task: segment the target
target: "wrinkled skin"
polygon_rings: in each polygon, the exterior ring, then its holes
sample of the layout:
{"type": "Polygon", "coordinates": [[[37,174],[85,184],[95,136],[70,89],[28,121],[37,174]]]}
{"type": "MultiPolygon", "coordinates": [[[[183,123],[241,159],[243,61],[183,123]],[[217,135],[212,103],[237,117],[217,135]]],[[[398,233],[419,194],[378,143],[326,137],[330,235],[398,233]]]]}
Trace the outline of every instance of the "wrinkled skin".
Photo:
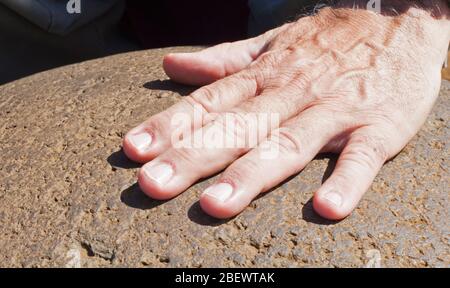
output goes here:
{"type": "MultiPolygon", "coordinates": [[[[437,98],[440,85],[440,70],[446,54],[450,35],[450,25],[448,17],[433,18],[427,11],[412,7],[400,15],[390,16],[363,10],[324,8],[315,16],[305,17],[249,40],[224,44],[194,53],[169,54],[164,59],[164,70],[173,81],[195,85],[205,85],[170,108],[152,117],[129,132],[124,139],[123,147],[127,156],[137,162],[146,163],[139,172],[138,182],[144,192],[154,199],[169,199],[181,193],[200,179],[224,170],[213,185],[201,195],[200,204],[206,213],[219,218],[228,218],[240,213],[256,196],[302,170],[320,152],[340,153],[334,172],[314,194],[313,205],[316,212],[328,219],[341,219],[350,214],[369,187],[385,161],[397,154],[420,129],[437,98]],[[173,115],[182,112],[192,115],[195,111],[202,113],[205,119],[181,126],[182,130],[207,131],[224,125],[222,113],[228,112],[235,116],[237,124],[246,113],[279,113],[281,125],[262,135],[258,146],[251,148],[174,148],[171,134],[177,128],[170,123],[173,115]],[[276,140],[280,151],[275,159],[262,159],[258,150],[276,140]]],[[[449,16],[447,6],[442,3],[443,14],[449,16]]],[[[244,130],[235,132],[240,137],[245,134],[244,130]]]]}

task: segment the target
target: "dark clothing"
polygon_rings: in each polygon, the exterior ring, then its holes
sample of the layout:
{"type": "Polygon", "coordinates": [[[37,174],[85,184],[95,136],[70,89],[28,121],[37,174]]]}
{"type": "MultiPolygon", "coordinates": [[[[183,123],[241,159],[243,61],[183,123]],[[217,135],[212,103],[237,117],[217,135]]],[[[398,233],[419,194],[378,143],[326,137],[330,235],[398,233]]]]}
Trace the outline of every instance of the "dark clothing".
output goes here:
{"type": "Polygon", "coordinates": [[[125,16],[128,31],[136,36],[145,48],[170,46],[191,45],[208,45],[222,42],[239,40],[247,37],[247,27],[249,11],[247,0],[191,0],[187,1],[183,0],[154,0],[150,1],[134,0],[128,0],[125,16]]]}
{"type": "Polygon", "coordinates": [[[247,38],[249,34],[256,35],[281,24],[297,13],[298,8],[311,0],[154,0],[148,1],[134,0],[0,0],[0,64],[0,84],[37,72],[59,66],[130,50],[158,47],[186,45],[209,45],[247,38]],[[70,13],[67,6],[71,3],[79,3],[80,13],[70,13]]]}

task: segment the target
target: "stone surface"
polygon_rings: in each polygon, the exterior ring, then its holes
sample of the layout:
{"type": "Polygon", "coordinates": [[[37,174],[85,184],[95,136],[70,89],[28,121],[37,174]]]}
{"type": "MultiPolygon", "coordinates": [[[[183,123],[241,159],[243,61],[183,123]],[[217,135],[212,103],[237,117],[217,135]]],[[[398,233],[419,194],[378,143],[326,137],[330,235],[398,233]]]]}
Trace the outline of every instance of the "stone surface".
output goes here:
{"type": "Polygon", "coordinates": [[[29,267],[58,266],[79,267],[126,266],[169,267],[256,266],[268,267],[325,266],[354,267],[427,266],[448,267],[450,262],[449,187],[449,131],[450,84],[444,80],[438,102],[420,133],[396,158],[385,165],[370,190],[350,217],[338,223],[328,222],[313,213],[310,200],[313,192],[332,168],[336,160],[325,155],[315,160],[302,172],[278,188],[255,201],[240,215],[228,221],[216,220],[202,213],[197,198],[210,179],[196,185],[175,199],[165,202],[150,200],[135,185],[137,165],[127,160],[120,150],[122,137],[126,131],[149,116],[170,106],[193,89],[168,82],[160,66],[162,54],[175,50],[188,50],[192,48],[177,48],[166,50],[156,50],[119,55],[52,70],[0,86],[0,266],[29,267]]]}

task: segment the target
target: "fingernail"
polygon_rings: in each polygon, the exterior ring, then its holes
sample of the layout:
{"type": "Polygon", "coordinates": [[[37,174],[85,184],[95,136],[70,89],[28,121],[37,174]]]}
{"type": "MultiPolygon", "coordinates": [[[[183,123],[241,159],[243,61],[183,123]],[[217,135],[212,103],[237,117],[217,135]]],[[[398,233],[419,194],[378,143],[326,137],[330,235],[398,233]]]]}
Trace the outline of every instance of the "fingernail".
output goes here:
{"type": "Polygon", "coordinates": [[[145,152],[146,151],[150,148],[152,141],[152,136],[148,133],[143,132],[145,133],[133,134],[129,136],[128,137],[129,142],[130,141],[133,146],[141,152],[145,152]]]}
{"type": "Polygon", "coordinates": [[[203,195],[206,195],[214,198],[222,202],[224,202],[231,196],[233,192],[233,188],[230,184],[226,183],[220,183],[212,186],[211,186],[204,191],[203,195]]]}
{"type": "Polygon", "coordinates": [[[342,204],[342,196],[338,193],[334,191],[331,191],[324,195],[324,198],[328,201],[335,205],[335,206],[340,207],[342,204]]]}
{"type": "Polygon", "coordinates": [[[173,175],[173,170],[172,166],[168,164],[163,163],[155,166],[145,166],[143,167],[145,176],[161,185],[163,185],[169,182],[173,175]]]}

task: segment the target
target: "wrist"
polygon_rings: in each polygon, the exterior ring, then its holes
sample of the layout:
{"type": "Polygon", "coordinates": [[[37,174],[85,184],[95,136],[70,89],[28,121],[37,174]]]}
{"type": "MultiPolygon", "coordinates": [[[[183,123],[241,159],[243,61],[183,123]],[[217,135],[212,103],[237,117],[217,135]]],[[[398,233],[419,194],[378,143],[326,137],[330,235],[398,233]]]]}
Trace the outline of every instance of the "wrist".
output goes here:
{"type": "Polygon", "coordinates": [[[435,0],[419,1],[382,0],[381,11],[378,13],[366,7],[370,0],[342,0],[336,2],[331,8],[321,10],[317,16],[321,21],[330,25],[343,21],[347,21],[354,30],[354,34],[372,34],[371,39],[378,39],[381,46],[385,38],[394,37],[402,40],[395,49],[397,51],[403,50],[408,51],[415,51],[417,57],[427,58],[438,66],[441,65],[447,54],[448,45],[450,40],[450,10],[446,1],[435,0]],[[421,2],[421,6],[417,5],[417,2],[421,2]]]}
{"type": "Polygon", "coordinates": [[[406,13],[412,9],[420,10],[437,19],[443,18],[450,19],[450,12],[449,1],[445,0],[413,0],[409,1],[403,0],[336,0],[332,6],[336,8],[347,8],[368,10],[389,16],[397,16],[406,13]]]}
{"type": "Polygon", "coordinates": [[[334,1],[333,8],[351,9],[355,11],[359,11],[361,15],[365,15],[372,19],[369,21],[374,21],[376,17],[371,17],[370,14],[379,14],[383,16],[389,16],[397,18],[412,18],[417,25],[431,27],[435,27],[431,29],[439,30],[441,40],[448,43],[450,40],[450,9],[449,5],[450,1],[446,0],[415,0],[410,1],[402,0],[337,0],[339,1],[334,1]]]}

